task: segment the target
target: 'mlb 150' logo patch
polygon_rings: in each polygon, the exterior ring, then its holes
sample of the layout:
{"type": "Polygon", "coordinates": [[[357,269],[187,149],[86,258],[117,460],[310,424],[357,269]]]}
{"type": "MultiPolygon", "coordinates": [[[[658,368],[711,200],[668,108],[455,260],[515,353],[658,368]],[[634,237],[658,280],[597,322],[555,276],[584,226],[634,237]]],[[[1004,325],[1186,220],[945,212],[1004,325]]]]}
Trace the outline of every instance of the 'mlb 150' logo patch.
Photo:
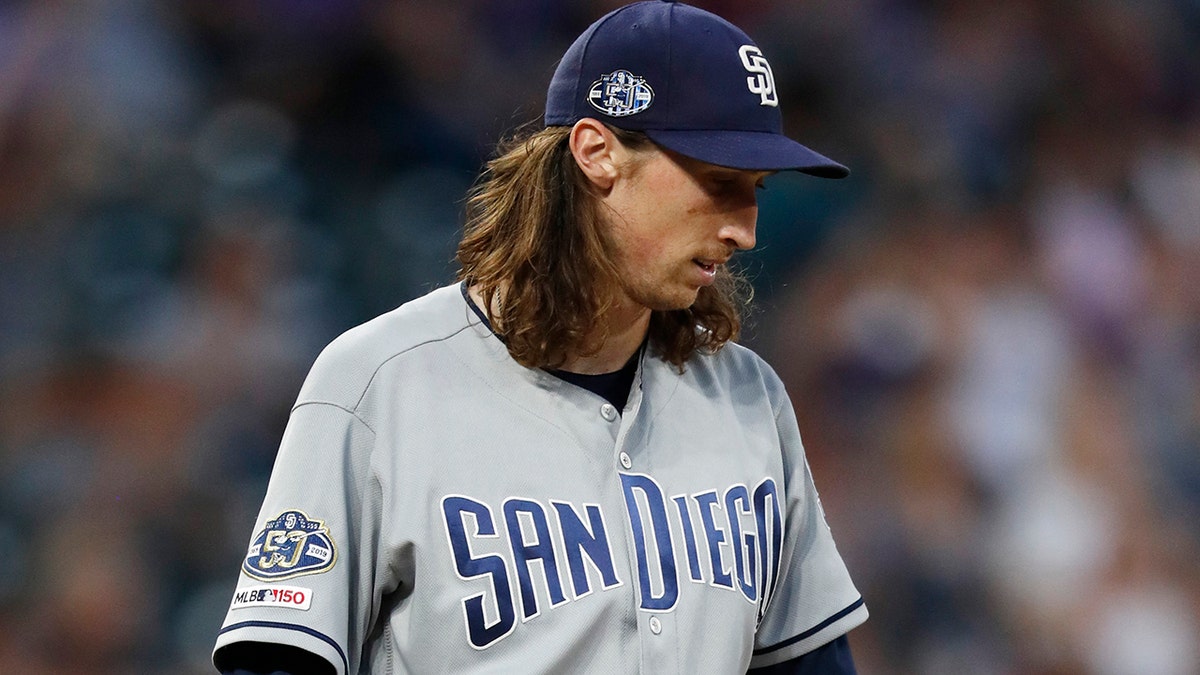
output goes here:
{"type": "Polygon", "coordinates": [[[239,609],[265,606],[295,609],[306,611],[310,608],[313,593],[312,589],[297,587],[272,585],[240,588],[236,590],[231,606],[232,609],[239,609]]]}
{"type": "Polygon", "coordinates": [[[336,549],[327,529],[321,520],[310,519],[300,510],[287,511],[268,521],[252,542],[242,566],[243,571],[251,577],[266,581],[281,580],[301,575],[322,572],[332,568],[336,558],[336,549]]]}

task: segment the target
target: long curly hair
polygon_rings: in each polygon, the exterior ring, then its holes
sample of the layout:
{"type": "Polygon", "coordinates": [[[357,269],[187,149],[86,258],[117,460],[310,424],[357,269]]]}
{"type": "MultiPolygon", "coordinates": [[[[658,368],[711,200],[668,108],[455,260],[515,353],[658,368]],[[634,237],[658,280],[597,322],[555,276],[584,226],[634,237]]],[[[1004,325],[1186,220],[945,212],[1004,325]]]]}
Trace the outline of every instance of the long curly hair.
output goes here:
{"type": "MultiPolygon", "coordinates": [[[[502,297],[502,302],[482,309],[516,361],[532,368],[559,368],[570,356],[594,354],[608,337],[602,318],[613,305],[620,285],[613,244],[592,185],[576,164],[569,147],[570,127],[527,127],[499,143],[496,157],[489,162],[468,195],[464,234],[457,251],[458,279],[479,286],[483,298],[502,297]]],[[[652,312],[648,338],[660,357],[680,368],[698,350],[714,352],[741,334],[742,314],[752,295],[749,283],[723,265],[714,284],[700,289],[696,302],[688,309],[652,312]]],[[[645,134],[608,127],[622,144],[636,151],[653,147],[645,134]]]]}

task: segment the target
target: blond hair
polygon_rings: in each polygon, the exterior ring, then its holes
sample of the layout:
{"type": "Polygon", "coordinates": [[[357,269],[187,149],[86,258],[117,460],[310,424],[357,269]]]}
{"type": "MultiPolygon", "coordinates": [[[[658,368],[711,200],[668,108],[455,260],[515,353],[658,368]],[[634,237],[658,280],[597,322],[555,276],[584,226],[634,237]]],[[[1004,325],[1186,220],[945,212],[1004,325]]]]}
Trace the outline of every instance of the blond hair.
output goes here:
{"type": "MultiPolygon", "coordinates": [[[[504,141],[468,196],[464,235],[458,247],[459,279],[477,286],[491,306],[483,308],[514,359],[526,367],[556,368],[572,356],[594,354],[608,337],[602,319],[621,285],[613,245],[593,188],[575,162],[568,145],[570,126],[528,130],[504,141]],[[502,303],[491,302],[503,288],[502,303]]],[[[713,286],[701,288],[696,301],[689,309],[652,312],[648,340],[662,358],[680,368],[698,349],[714,352],[739,335],[742,323],[740,310],[749,302],[748,283],[722,266],[713,286]]],[[[610,128],[622,144],[636,151],[653,146],[645,134],[610,128]]]]}

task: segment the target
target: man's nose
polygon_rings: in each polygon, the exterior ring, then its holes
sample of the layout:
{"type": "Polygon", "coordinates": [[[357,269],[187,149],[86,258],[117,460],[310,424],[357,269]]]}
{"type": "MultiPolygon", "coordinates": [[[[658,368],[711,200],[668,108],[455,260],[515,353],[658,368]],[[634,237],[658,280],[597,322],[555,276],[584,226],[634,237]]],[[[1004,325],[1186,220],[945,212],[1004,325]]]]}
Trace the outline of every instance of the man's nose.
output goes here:
{"type": "Polygon", "coordinates": [[[756,243],[757,205],[736,210],[729,214],[730,219],[722,228],[721,235],[722,239],[727,245],[740,250],[752,249],[756,243]]]}

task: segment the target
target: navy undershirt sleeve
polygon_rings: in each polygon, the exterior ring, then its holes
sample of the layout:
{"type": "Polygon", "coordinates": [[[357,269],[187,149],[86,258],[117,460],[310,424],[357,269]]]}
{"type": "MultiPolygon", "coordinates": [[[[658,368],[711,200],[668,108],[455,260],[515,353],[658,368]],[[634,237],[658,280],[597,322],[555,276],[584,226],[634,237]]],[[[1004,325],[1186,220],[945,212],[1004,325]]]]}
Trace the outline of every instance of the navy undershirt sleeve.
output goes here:
{"type": "Polygon", "coordinates": [[[748,675],[856,675],[857,672],[851,655],[848,639],[845,634],[831,642],[792,660],[770,666],[748,670],[748,675]]]}
{"type": "MultiPolygon", "coordinates": [[[[234,647],[234,653],[226,653],[221,671],[222,675],[321,675],[334,672],[333,667],[323,659],[306,651],[290,646],[265,643],[237,643],[224,648],[222,653],[234,647]]],[[[843,635],[829,643],[797,658],[779,664],[749,670],[747,675],[857,675],[847,636],[843,635]]]]}
{"type": "Polygon", "coordinates": [[[336,672],[334,667],[324,659],[308,651],[288,645],[256,642],[238,642],[223,647],[217,654],[216,664],[222,675],[332,675],[336,672]]]}

